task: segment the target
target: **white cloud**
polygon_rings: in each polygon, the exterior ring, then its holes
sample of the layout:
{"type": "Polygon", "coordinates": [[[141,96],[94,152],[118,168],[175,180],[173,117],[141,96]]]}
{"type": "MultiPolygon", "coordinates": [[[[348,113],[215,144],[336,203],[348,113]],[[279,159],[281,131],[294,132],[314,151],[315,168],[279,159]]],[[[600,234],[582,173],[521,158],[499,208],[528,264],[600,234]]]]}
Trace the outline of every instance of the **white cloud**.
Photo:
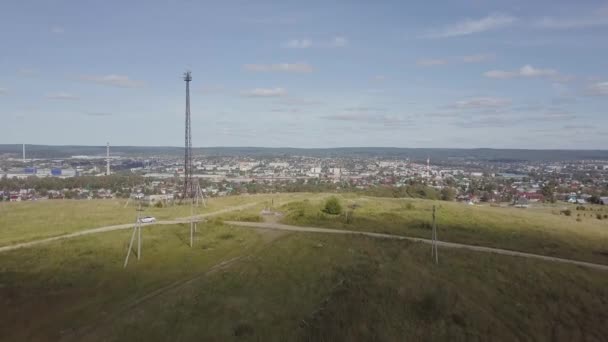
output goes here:
{"type": "Polygon", "coordinates": [[[0,95],[3,95],[8,93],[8,89],[6,88],[4,88],[0,87],[0,95]]]}
{"type": "Polygon", "coordinates": [[[492,70],[488,71],[483,74],[485,77],[501,79],[507,79],[519,77],[525,77],[529,78],[540,77],[560,77],[559,73],[553,69],[539,69],[534,67],[530,65],[525,65],[518,70],[511,71],[497,70],[492,70]]]}
{"type": "Polygon", "coordinates": [[[424,37],[431,38],[443,38],[467,35],[477,33],[493,30],[509,26],[517,20],[516,18],[505,14],[493,14],[480,19],[467,19],[452,26],[447,27],[441,30],[429,33],[424,37]]]}
{"type": "Polygon", "coordinates": [[[339,48],[348,46],[349,42],[347,38],[342,36],[336,36],[331,39],[327,41],[315,42],[311,39],[307,38],[303,38],[293,39],[289,40],[282,45],[286,48],[299,49],[303,49],[316,47],[317,48],[339,48]]]}
{"type": "Polygon", "coordinates": [[[133,80],[126,76],[122,75],[110,74],[111,75],[100,76],[96,76],[84,75],[79,77],[80,80],[93,83],[109,86],[128,88],[136,88],[145,86],[145,83],[143,81],[133,80]]]}
{"type": "Polygon", "coordinates": [[[246,91],[242,93],[244,96],[251,97],[279,97],[284,96],[288,93],[285,89],[278,87],[276,88],[257,88],[246,91]]]}
{"type": "Polygon", "coordinates": [[[589,86],[588,90],[591,95],[597,95],[608,96],[608,81],[606,82],[598,82],[593,84],[589,86]]]}
{"type": "Polygon", "coordinates": [[[291,40],[290,40],[284,44],[284,47],[288,48],[303,49],[312,47],[312,41],[309,39],[293,39],[291,40]]]}
{"type": "Polygon", "coordinates": [[[355,106],[353,107],[348,107],[344,108],[344,111],[349,112],[357,112],[361,113],[376,112],[385,112],[388,110],[385,108],[379,107],[359,106],[355,106]]]}
{"type": "Polygon", "coordinates": [[[458,57],[440,58],[426,58],[420,59],[415,63],[419,66],[431,66],[446,65],[452,63],[480,63],[491,59],[495,56],[491,54],[475,54],[473,55],[467,55],[458,57]]]}
{"type": "Polygon", "coordinates": [[[348,41],[345,37],[339,36],[335,37],[334,37],[330,44],[330,46],[335,47],[344,47],[348,45],[348,41]]]}
{"type": "Polygon", "coordinates": [[[386,80],[387,78],[386,76],[382,75],[376,75],[374,76],[373,76],[372,80],[375,81],[381,82],[386,80]]]}
{"type": "Polygon", "coordinates": [[[85,112],[84,115],[94,117],[108,117],[113,115],[112,113],[104,112],[85,112]]]}
{"type": "Polygon", "coordinates": [[[58,26],[54,26],[50,28],[51,33],[56,34],[61,34],[65,32],[65,29],[62,27],[58,26]]]}
{"type": "Polygon", "coordinates": [[[288,97],[284,97],[279,101],[282,103],[287,105],[298,106],[312,106],[319,105],[323,104],[323,102],[319,100],[311,99],[300,98],[288,97]]]}
{"type": "Polygon", "coordinates": [[[465,63],[477,63],[484,62],[488,60],[493,58],[493,55],[485,54],[475,54],[477,55],[473,55],[461,56],[460,60],[465,63]]]}
{"type": "Polygon", "coordinates": [[[18,73],[25,76],[33,76],[37,74],[38,73],[36,70],[27,68],[20,68],[19,70],[18,68],[18,73]]]}
{"type": "Polygon", "coordinates": [[[494,97],[475,97],[467,99],[458,101],[454,103],[453,107],[463,109],[489,108],[500,108],[510,106],[512,102],[510,99],[494,97]]]}
{"type": "Polygon", "coordinates": [[[59,100],[77,100],[80,98],[79,97],[70,93],[64,92],[59,92],[55,93],[50,93],[45,95],[45,96],[47,99],[59,100]]]}
{"type": "Polygon", "coordinates": [[[313,71],[313,67],[306,63],[282,63],[278,64],[248,64],[244,65],[244,69],[249,71],[258,72],[286,72],[305,73],[309,73],[313,71]]]}
{"type": "Polygon", "coordinates": [[[544,17],[534,21],[532,26],[543,29],[581,29],[602,26],[608,26],[608,5],[603,8],[598,9],[592,13],[588,13],[583,15],[557,18],[553,17],[544,17]]]}
{"type": "Polygon", "coordinates": [[[447,60],[443,59],[421,59],[416,62],[416,64],[419,66],[432,66],[445,65],[449,62],[447,60]]]}
{"type": "Polygon", "coordinates": [[[358,113],[353,113],[337,114],[322,116],[319,118],[326,120],[336,121],[359,122],[371,125],[381,125],[376,127],[392,128],[402,127],[400,126],[413,123],[410,119],[402,116],[390,115],[383,115],[371,113],[358,113]]]}

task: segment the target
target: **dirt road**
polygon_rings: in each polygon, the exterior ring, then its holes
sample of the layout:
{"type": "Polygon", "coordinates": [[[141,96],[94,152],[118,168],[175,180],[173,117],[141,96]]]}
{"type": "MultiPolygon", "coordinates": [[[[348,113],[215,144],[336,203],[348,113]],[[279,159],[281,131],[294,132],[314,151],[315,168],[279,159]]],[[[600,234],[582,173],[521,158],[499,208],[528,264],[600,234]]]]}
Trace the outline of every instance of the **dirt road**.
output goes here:
{"type": "MultiPolygon", "coordinates": [[[[405,240],[424,243],[431,244],[432,240],[421,238],[410,237],[395,235],[379,233],[323,228],[294,226],[276,223],[241,222],[237,221],[226,221],[223,223],[237,226],[261,229],[272,229],[299,232],[339,234],[360,235],[376,238],[381,238],[405,240]]],[[[480,252],[491,253],[503,255],[516,256],[570,264],[606,271],[608,271],[608,265],[597,264],[588,262],[574,260],[535,254],[495,248],[471,245],[450,242],[438,241],[437,244],[441,247],[465,249],[480,252]]]]}

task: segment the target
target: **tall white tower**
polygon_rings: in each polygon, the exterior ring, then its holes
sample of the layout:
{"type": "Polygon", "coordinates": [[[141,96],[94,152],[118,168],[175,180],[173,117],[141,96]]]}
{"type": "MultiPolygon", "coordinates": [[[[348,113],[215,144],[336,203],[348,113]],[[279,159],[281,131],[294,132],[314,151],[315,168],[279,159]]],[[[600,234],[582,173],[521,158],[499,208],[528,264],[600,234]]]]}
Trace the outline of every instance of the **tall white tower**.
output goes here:
{"type": "Polygon", "coordinates": [[[427,157],[427,174],[429,178],[431,176],[430,165],[430,157],[427,157]]]}
{"type": "Polygon", "coordinates": [[[106,164],[107,162],[106,169],[106,175],[110,175],[110,146],[108,141],[106,151],[106,164]]]}
{"type": "Polygon", "coordinates": [[[23,146],[22,153],[23,163],[25,163],[26,162],[25,145],[24,143],[23,146]]]}

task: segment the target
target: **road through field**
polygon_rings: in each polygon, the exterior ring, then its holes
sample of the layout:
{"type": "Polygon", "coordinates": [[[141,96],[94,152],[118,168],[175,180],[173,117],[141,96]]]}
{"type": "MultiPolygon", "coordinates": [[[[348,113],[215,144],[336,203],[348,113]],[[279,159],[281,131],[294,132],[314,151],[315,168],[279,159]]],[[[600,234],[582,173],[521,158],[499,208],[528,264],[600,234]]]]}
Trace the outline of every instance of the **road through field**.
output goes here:
{"type": "MultiPolygon", "coordinates": [[[[298,232],[339,234],[360,235],[376,238],[380,238],[404,240],[432,244],[432,240],[428,239],[378,233],[359,231],[333,229],[325,228],[296,226],[274,223],[243,222],[237,221],[225,221],[224,223],[229,225],[261,229],[271,229],[298,232]]],[[[442,247],[463,249],[481,252],[529,258],[570,264],[606,271],[608,271],[608,265],[597,264],[593,263],[561,258],[542,255],[495,248],[441,241],[437,241],[437,245],[442,247]]]]}
{"type": "MultiPolygon", "coordinates": [[[[107,226],[84,230],[68,234],[37,240],[21,243],[0,247],[0,253],[9,251],[21,248],[30,247],[55,241],[73,238],[81,236],[106,232],[133,228],[134,223],[107,226]]],[[[170,225],[184,223],[189,223],[192,218],[196,222],[200,221],[208,217],[225,213],[250,208],[262,202],[254,202],[241,205],[229,207],[212,212],[189,217],[179,218],[172,220],[165,220],[152,223],[142,224],[143,226],[158,225],[170,225]]]]}

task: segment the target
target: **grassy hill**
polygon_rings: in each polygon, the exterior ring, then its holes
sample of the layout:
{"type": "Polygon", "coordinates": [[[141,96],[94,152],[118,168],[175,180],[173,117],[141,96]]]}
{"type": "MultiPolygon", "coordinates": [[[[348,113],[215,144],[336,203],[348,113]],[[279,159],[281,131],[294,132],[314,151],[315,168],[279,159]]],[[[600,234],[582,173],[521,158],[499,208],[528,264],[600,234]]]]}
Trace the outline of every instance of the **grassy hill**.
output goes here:
{"type": "MultiPolygon", "coordinates": [[[[144,229],[142,260],[133,259],[125,270],[122,266],[131,232],[122,230],[76,238],[0,254],[0,340],[123,341],[132,340],[159,341],[327,341],[478,340],[511,341],[515,340],[602,341],[608,334],[608,277],[606,272],[550,262],[460,250],[440,249],[440,263],[436,266],[430,259],[430,246],[411,242],[382,240],[363,237],[284,232],[231,227],[222,223],[223,219],[255,220],[267,197],[259,205],[233,213],[225,213],[199,226],[194,247],[190,249],[188,225],[149,226],[144,229]]],[[[590,251],[606,248],[606,222],[587,217],[579,223],[574,217],[559,216],[559,208],[544,207],[525,211],[507,208],[471,207],[442,202],[438,214],[441,239],[468,239],[473,243],[546,251],[606,263],[590,251]],[[540,241],[554,244],[546,248],[540,241]]],[[[345,208],[357,204],[348,224],[345,217],[319,214],[325,196],[287,195],[273,202],[286,213],[282,220],[296,224],[426,235],[430,206],[440,202],[379,199],[349,196],[340,199],[345,208]]],[[[21,203],[22,228],[28,226],[27,216],[48,203],[21,203]]],[[[80,204],[69,219],[87,216],[86,203],[100,205],[94,202],[65,202],[61,210],[80,204]]],[[[214,204],[216,210],[252,199],[248,197],[214,204]]],[[[5,233],[5,218],[9,211],[5,206],[0,213],[0,236],[5,233]]],[[[100,220],[112,215],[110,209],[97,213],[100,220]]],[[[166,217],[184,214],[173,209],[167,209],[166,217]]],[[[35,232],[40,223],[28,229],[35,232]]]]}

